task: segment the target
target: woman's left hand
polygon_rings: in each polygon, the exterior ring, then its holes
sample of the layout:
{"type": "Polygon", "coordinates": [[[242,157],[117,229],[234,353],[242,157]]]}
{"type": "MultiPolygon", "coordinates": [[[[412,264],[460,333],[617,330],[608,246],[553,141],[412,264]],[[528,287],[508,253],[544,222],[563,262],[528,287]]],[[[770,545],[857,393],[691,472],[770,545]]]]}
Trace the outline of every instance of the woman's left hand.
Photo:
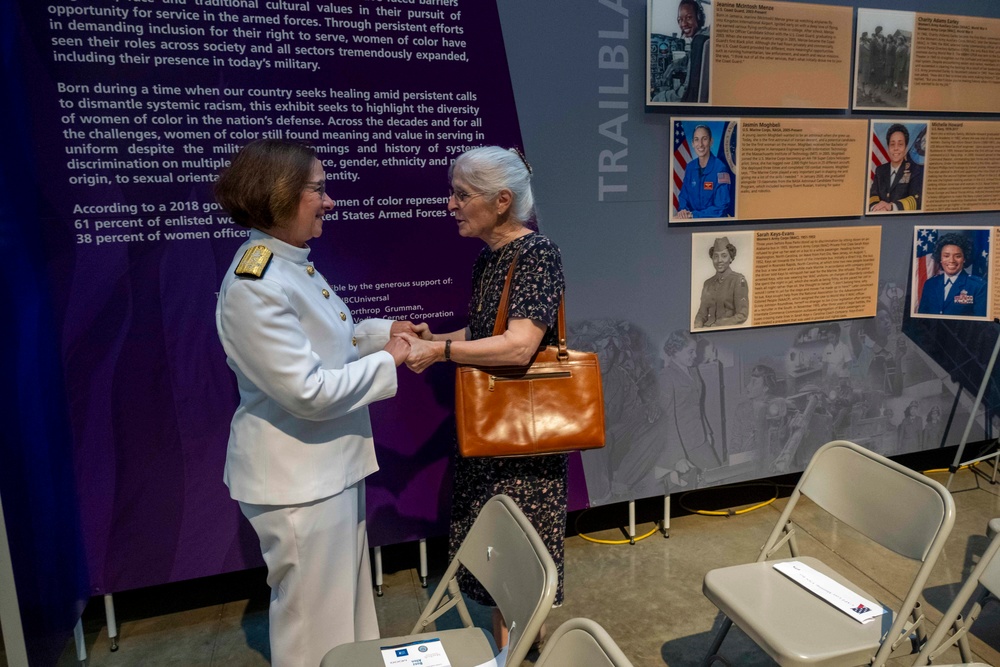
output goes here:
{"type": "Polygon", "coordinates": [[[402,333],[398,336],[407,341],[410,345],[410,351],[406,361],[406,366],[416,373],[420,373],[438,361],[443,360],[443,343],[427,341],[408,333],[402,333]]]}
{"type": "Polygon", "coordinates": [[[433,340],[433,335],[430,331],[427,323],[414,324],[408,321],[394,321],[391,326],[390,331],[390,335],[407,334],[413,335],[427,341],[433,340]]]}

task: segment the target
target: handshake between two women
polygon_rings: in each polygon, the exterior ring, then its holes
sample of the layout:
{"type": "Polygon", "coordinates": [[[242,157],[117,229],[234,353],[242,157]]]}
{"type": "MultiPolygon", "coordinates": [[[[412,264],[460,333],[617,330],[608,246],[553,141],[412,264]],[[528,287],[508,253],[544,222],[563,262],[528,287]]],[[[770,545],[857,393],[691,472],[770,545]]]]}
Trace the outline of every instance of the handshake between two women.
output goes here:
{"type": "MultiPolygon", "coordinates": [[[[408,321],[393,321],[390,330],[390,340],[383,349],[391,354],[397,367],[405,363],[409,369],[419,374],[437,361],[447,360],[448,356],[446,348],[450,346],[450,340],[437,341],[426,323],[414,324],[408,321]]],[[[454,339],[465,339],[464,330],[451,335],[454,339]]]]}

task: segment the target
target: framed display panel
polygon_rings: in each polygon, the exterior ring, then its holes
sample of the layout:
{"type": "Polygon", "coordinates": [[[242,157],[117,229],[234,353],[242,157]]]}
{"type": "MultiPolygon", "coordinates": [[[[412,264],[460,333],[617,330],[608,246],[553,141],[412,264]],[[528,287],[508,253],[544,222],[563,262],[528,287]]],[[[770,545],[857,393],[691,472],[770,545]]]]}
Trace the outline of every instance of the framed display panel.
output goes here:
{"type": "Polygon", "coordinates": [[[742,118],[673,117],[672,122],[672,149],[670,159],[670,222],[679,224],[717,220],[752,220],[859,216],[863,210],[855,199],[856,185],[864,180],[867,121],[862,119],[742,118]]]}
{"type": "Polygon", "coordinates": [[[787,2],[751,3],[723,0],[707,3],[696,0],[647,0],[647,27],[648,45],[646,102],[650,105],[705,105],[739,107],[796,108],[845,108],[849,104],[852,8],[787,2]]]}
{"type": "Polygon", "coordinates": [[[859,8],[857,16],[853,108],[859,110],[899,109],[913,111],[998,113],[1000,105],[1000,19],[859,8]]]}

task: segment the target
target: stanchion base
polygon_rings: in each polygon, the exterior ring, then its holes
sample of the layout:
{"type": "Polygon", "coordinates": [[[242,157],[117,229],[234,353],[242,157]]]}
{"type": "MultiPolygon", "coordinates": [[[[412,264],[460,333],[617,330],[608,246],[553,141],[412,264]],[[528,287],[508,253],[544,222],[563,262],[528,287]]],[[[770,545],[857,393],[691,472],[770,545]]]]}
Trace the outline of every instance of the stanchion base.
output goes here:
{"type": "Polygon", "coordinates": [[[383,588],[381,585],[379,585],[375,587],[377,597],[381,597],[384,595],[383,588]]]}
{"type": "Polygon", "coordinates": [[[119,637],[115,636],[110,638],[110,652],[117,652],[119,648],[118,639],[119,637]]]}

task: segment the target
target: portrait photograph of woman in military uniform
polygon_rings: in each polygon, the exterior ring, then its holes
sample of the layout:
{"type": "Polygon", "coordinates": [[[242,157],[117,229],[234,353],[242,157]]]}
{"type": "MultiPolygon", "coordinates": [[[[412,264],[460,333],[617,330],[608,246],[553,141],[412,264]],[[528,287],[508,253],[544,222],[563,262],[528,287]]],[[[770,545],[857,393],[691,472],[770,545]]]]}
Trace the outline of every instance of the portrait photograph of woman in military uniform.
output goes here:
{"type": "Polygon", "coordinates": [[[960,228],[948,227],[914,229],[914,253],[911,292],[911,315],[915,317],[933,317],[953,319],[987,319],[991,311],[989,304],[989,286],[991,235],[990,227],[960,228]]]}
{"type": "Polygon", "coordinates": [[[692,287],[691,291],[692,321],[691,331],[711,329],[750,327],[750,306],[751,288],[749,278],[752,274],[753,258],[753,232],[731,232],[723,236],[711,233],[692,234],[692,287]]]}
{"type": "Polygon", "coordinates": [[[927,138],[927,122],[907,122],[885,121],[872,123],[870,143],[869,183],[867,193],[866,210],[868,214],[920,212],[923,208],[924,173],[927,138]]]}

